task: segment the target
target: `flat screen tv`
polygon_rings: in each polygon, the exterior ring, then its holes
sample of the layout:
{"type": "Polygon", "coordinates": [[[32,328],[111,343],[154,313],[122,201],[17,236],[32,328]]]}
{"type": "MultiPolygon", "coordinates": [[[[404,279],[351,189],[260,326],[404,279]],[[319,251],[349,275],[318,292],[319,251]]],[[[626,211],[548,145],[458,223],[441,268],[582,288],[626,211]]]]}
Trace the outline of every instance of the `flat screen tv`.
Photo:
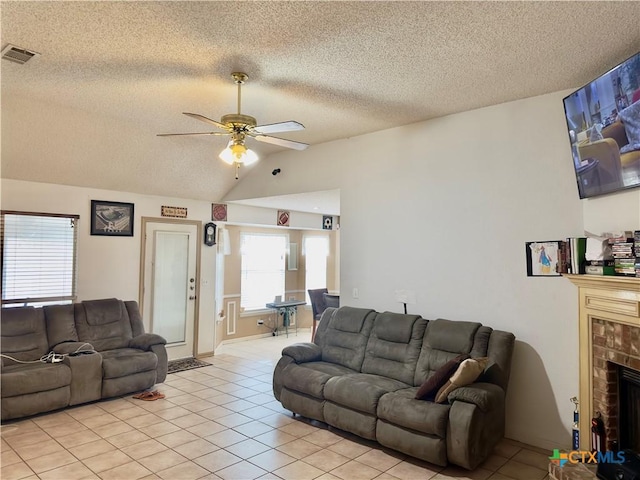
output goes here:
{"type": "Polygon", "coordinates": [[[568,96],[563,100],[575,172],[580,198],[586,198],[610,193],[640,186],[640,52],[639,52],[568,96]]]}

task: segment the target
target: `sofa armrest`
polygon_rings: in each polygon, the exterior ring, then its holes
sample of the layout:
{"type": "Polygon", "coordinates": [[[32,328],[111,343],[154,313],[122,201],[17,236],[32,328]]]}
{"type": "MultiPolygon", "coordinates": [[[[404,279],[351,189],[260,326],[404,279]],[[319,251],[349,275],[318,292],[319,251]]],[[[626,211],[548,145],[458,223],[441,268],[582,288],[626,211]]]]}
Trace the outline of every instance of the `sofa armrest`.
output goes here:
{"type": "Polygon", "coordinates": [[[288,346],[283,349],[282,355],[290,357],[298,364],[322,360],[322,350],[318,345],[311,343],[304,343],[299,343],[288,346]]]}
{"type": "Polygon", "coordinates": [[[73,341],[69,341],[65,342],[62,342],[52,347],[52,352],[59,354],[69,354],[78,352],[83,351],[93,351],[94,349],[93,345],[89,343],[85,342],[73,341]]]}
{"type": "Polygon", "coordinates": [[[451,405],[456,401],[462,401],[476,405],[482,412],[489,412],[501,407],[504,403],[504,391],[500,386],[488,383],[475,383],[470,385],[457,388],[448,395],[448,400],[451,405]]]}
{"type": "Polygon", "coordinates": [[[147,351],[150,350],[153,345],[166,345],[166,340],[162,337],[160,335],[148,333],[144,333],[133,338],[129,341],[129,348],[136,348],[147,351]]]}

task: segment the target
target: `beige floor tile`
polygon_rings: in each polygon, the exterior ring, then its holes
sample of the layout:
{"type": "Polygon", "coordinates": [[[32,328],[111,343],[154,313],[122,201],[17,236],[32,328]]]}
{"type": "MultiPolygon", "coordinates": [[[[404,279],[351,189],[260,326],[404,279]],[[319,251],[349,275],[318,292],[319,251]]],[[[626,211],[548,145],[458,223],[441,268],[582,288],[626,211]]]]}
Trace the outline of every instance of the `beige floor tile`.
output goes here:
{"type": "Polygon", "coordinates": [[[326,448],[344,439],[340,436],[328,430],[315,428],[315,431],[303,437],[304,440],[317,445],[323,448],[326,448]]]}
{"type": "Polygon", "coordinates": [[[521,442],[511,439],[506,438],[503,440],[507,443],[524,448],[528,449],[546,456],[551,456],[553,452],[551,450],[533,446],[525,444],[521,442]]]}
{"type": "Polygon", "coordinates": [[[303,437],[317,431],[317,428],[307,424],[299,421],[283,426],[278,429],[282,431],[296,437],[303,437]]]}
{"type": "Polygon", "coordinates": [[[129,404],[128,408],[124,408],[121,410],[115,410],[110,413],[121,420],[126,421],[130,419],[145,415],[149,412],[139,407],[129,404]]]}
{"type": "Polygon", "coordinates": [[[83,460],[90,457],[109,452],[117,450],[111,443],[103,439],[101,439],[78,446],[69,449],[70,453],[80,460],[83,460]]]}
{"type": "Polygon", "coordinates": [[[254,437],[263,434],[272,430],[273,428],[270,426],[258,421],[253,421],[234,427],[234,430],[248,437],[254,437]]]}
{"type": "Polygon", "coordinates": [[[407,457],[400,453],[385,452],[385,451],[378,449],[372,449],[355,459],[355,460],[359,462],[383,472],[398,464],[407,457]]]}
{"type": "Polygon", "coordinates": [[[285,480],[311,480],[323,474],[323,471],[304,462],[298,460],[298,461],[288,464],[272,473],[285,480]]]}
{"type": "Polygon", "coordinates": [[[0,459],[0,466],[8,466],[17,463],[21,462],[22,460],[18,454],[14,451],[10,449],[1,452],[0,459]]]}
{"type": "Polygon", "coordinates": [[[252,403],[241,399],[237,399],[234,401],[232,401],[225,404],[225,408],[229,409],[235,412],[242,412],[243,410],[250,409],[256,406],[252,403]]]}
{"type": "Polygon", "coordinates": [[[168,401],[176,405],[183,405],[185,404],[194,402],[199,400],[199,398],[193,395],[189,394],[184,394],[182,395],[174,396],[166,399],[168,400],[168,401]]]}
{"type": "Polygon", "coordinates": [[[105,412],[115,414],[117,412],[125,410],[131,408],[135,406],[128,399],[122,398],[117,398],[113,399],[108,399],[102,400],[99,404],[100,408],[104,410],[105,412]]]}
{"type": "MultiPolygon", "coordinates": [[[[263,405],[270,402],[274,401],[275,398],[271,395],[267,393],[261,393],[255,392],[255,394],[247,397],[244,399],[246,400],[257,405],[263,405]]],[[[259,381],[258,384],[260,383],[259,381]]]]}
{"type": "Polygon", "coordinates": [[[252,419],[239,413],[232,413],[232,414],[222,417],[215,419],[216,422],[228,427],[233,428],[246,423],[253,421],[252,419]]]}
{"type": "Polygon", "coordinates": [[[64,436],[74,433],[84,431],[88,429],[86,426],[68,416],[70,420],[66,423],[46,427],[42,427],[44,431],[48,434],[53,438],[64,436]]]}
{"type": "Polygon", "coordinates": [[[321,447],[306,441],[302,439],[295,439],[294,441],[284,444],[276,448],[280,451],[296,458],[297,459],[303,459],[308,456],[321,450],[321,447]]]}
{"type": "Polygon", "coordinates": [[[18,446],[14,451],[25,461],[41,456],[64,451],[64,448],[59,443],[52,439],[48,439],[40,443],[18,446]]]}
{"type": "Polygon", "coordinates": [[[234,412],[221,406],[216,406],[205,410],[199,411],[198,414],[210,420],[216,420],[234,413],[234,412]]]}
{"type": "Polygon", "coordinates": [[[496,471],[509,460],[507,458],[496,454],[492,454],[484,463],[480,465],[480,467],[491,471],[496,471]]]}
{"type": "Polygon", "coordinates": [[[510,460],[498,470],[498,473],[509,476],[517,480],[542,480],[547,475],[547,471],[512,460],[510,460]]]}
{"type": "Polygon", "coordinates": [[[521,450],[521,447],[514,445],[503,439],[503,440],[499,442],[492,453],[499,455],[503,457],[510,458],[514,456],[518,452],[521,450]]]}
{"type": "Polygon", "coordinates": [[[91,417],[79,419],[79,422],[91,429],[105,425],[111,424],[118,421],[117,417],[109,413],[102,412],[102,414],[90,416],[91,417]]]}
{"type": "Polygon", "coordinates": [[[494,474],[490,476],[488,480],[516,480],[511,477],[498,473],[494,473],[494,474]]]}
{"type": "Polygon", "coordinates": [[[152,413],[147,413],[144,409],[140,409],[144,413],[135,416],[126,420],[126,424],[127,423],[137,429],[147,426],[159,423],[164,421],[162,418],[152,413]]]}
{"type": "Polygon", "coordinates": [[[228,429],[217,433],[203,438],[204,439],[222,448],[238,443],[247,439],[247,437],[231,429],[228,429]]]}
{"type": "Polygon", "coordinates": [[[25,478],[33,475],[34,473],[29,467],[28,465],[23,462],[19,462],[11,465],[5,466],[3,465],[0,469],[0,477],[4,480],[17,480],[25,478]]]}
{"type": "Polygon", "coordinates": [[[94,432],[90,430],[86,430],[72,434],[62,437],[56,438],[57,442],[65,448],[71,448],[80,445],[92,442],[100,439],[100,437],[94,432]]]}
{"type": "Polygon", "coordinates": [[[370,447],[357,443],[347,439],[344,439],[328,447],[331,450],[349,458],[354,459],[372,449],[370,447]]]}
{"type": "Polygon", "coordinates": [[[291,463],[296,462],[297,459],[277,450],[269,450],[249,458],[248,461],[264,469],[264,470],[272,472],[282,467],[291,463]]]}
{"type": "Polygon", "coordinates": [[[330,471],[331,474],[339,477],[345,480],[368,480],[374,478],[382,473],[381,471],[351,459],[350,461],[330,471]]]}
{"type": "Polygon", "coordinates": [[[11,449],[11,448],[4,439],[0,439],[0,451],[4,452],[5,451],[11,449]]]}
{"type": "MultiPolygon", "coordinates": [[[[329,473],[325,473],[319,477],[318,477],[314,480],[343,480],[339,478],[341,477],[337,477],[329,473]]],[[[377,480],[381,478],[381,476],[376,477],[376,480],[377,480]]]]}
{"type": "Polygon", "coordinates": [[[404,461],[387,470],[386,473],[402,480],[413,480],[417,479],[426,480],[430,479],[442,470],[444,468],[433,465],[428,466],[422,462],[404,461]]]}
{"type": "MultiPolygon", "coordinates": [[[[175,447],[174,450],[186,458],[190,460],[204,455],[215,451],[219,449],[217,446],[203,439],[199,438],[197,440],[175,447]]],[[[226,449],[234,453],[230,448],[226,449]]]]}
{"type": "Polygon", "coordinates": [[[38,428],[37,430],[30,431],[26,433],[13,435],[4,437],[5,441],[15,450],[22,446],[38,444],[46,441],[51,440],[51,437],[43,431],[38,428]]]}
{"type": "Polygon", "coordinates": [[[213,396],[208,399],[209,400],[217,405],[221,406],[226,404],[227,403],[236,401],[239,398],[230,394],[224,393],[220,393],[220,394],[213,396]]]}
{"type": "Polygon", "coordinates": [[[33,422],[41,428],[46,430],[47,427],[49,427],[68,423],[74,421],[73,417],[72,417],[65,411],[53,413],[40,417],[33,419],[33,422]]]}
{"type": "Polygon", "coordinates": [[[166,446],[154,439],[150,439],[145,441],[128,446],[121,449],[122,452],[133,459],[136,460],[156,454],[161,452],[165,452],[169,450],[166,446]]]}
{"type": "MultiPolygon", "coordinates": [[[[198,414],[189,412],[188,414],[174,419],[169,419],[172,423],[184,429],[198,425],[207,420],[198,414]]],[[[175,408],[180,408],[179,406],[175,408]]]]}
{"type": "Polygon", "coordinates": [[[232,465],[216,472],[216,475],[225,480],[236,480],[240,479],[245,480],[252,480],[258,478],[268,472],[246,461],[242,461],[232,465]]]}
{"type": "Polygon", "coordinates": [[[188,461],[187,458],[172,450],[165,450],[143,458],[138,459],[138,462],[154,473],[188,461]]]}
{"type": "Polygon", "coordinates": [[[382,474],[375,478],[375,480],[399,480],[398,477],[393,476],[389,474],[386,472],[382,473],[382,474]]]}
{"type": "Polygon", "coordinates": [[[482,468],[478,468],[472,471],[469,471],[456,466],[449,466],[439,473],[432,477],[432,480],[448,480],[452,479],[463,480],[487,480],[491,476],[493,472],[482,468]]]}
{"type": "Polygon", "coordinates": [[[524,448],[511,458],[521,463],[532,466],[547,471],[550,462],[549,458],[550,454],[544,454],[528,449],[524,448]]]}
{"type": "Polygon", "coordinates": [[[41,431],[40,427],[35,423],[31,420],[20,420],[16,421],[10,421],[2,424],[0,430],[0,436],[4,438],[15,435],[19,435],[32,432],[37,432],[41,431]]]}
{"type": "Polygon", "coordinates": [[[157,437],[180,430],[181,428],[167,421],[162,422],[145,427],[139,429],[140,431],[153,438],[157,437]]]}
{"type": "Polygon", "coordinates": [[[289,424],[290,423],[298,421],[289,415],[285,415],[278,413],[272,413],[270,416],[261,418],[260,421],[275,428],[279,428],[289,424]]]}
{"type": "Polygon", "coordinates": [[[186,430],[200,437],[205,437],[222,431],[228,428],[214,421],[208,420],[204,420],[199,424],[192,427],[186,428],[186,430]]]}
{"type": "Polygon", "coordinates": [[[64,411],[75,419],[80,421],[81,420],[91,418],[91,417],[104,415],[106,412],[97,404],[93,404],[89,405],[83,405],[72,408],[64,411]]]}
{"type": "Polygon", "coordinates": [[[192,412],[184,408],[178,406],[174,406],[164,410],[155,412],[156,415],[166,420],[172,420],[188,415],[192,414],[192,412]]]}
{"type": "Polygon", "coordinates": [[[119,420],[112,423],[104,425],[99,426],[92,429],[96,434],[103,438],[107,438],[124,433],[130,432],[135,429],[125,422],[119,420]]]}
{"type": "Polygon", "coordinates": [[[123,464],[129,463],[133,460],[121,451],[117,451],[115,452],[109,452],[94,456],[84,460],[83,463],[94,472],[99,474],[104,471],[112,469],[123,464]]]}
{"type": "Polygon", "coordinates": [[[180,464],[155,473],[164,480],[183,480],[204,479],[209,472],[200,466],[190,461],[180,464]]]}
{"type": "Polygon", "coordinates": [[[167,434],[156,438],[156,440],[170,448],[173,448],[180,445],[197,440],[199,437],[192,433],[185,430],[178,430],[178,431],[167,434]]]}
{"type": "Polygon", "coordinates": [[[243,459],[224,450],[217,450],[217,451],[204,455],[193,460],[197,464],[211,472],[216,472],[222,469],[239,462],[243,459]]]}
{"type": "Polygon", "coordinates": [[[130,462],[105,471],[100,474],[101,480],[137,480],[145,477],[151,474],[149,470],[137,462],[130,462]]]}
{"type": "Polygon", "coordinates": [[[241,413],[246,416],[247,416],[256,420],[260,420],[266,417],[273,415],[273,411],[265,407],[257,405],[244,410],[241,413]]]}
{"type": "Polygon", "coordinates": [[[241,458],[246,459],[253,457],[257,455],[266,451],[270,450],[270,448],[262,443],[252,439],[248,439],[224,448],[228,451],[241,458]]]}
{"type": "Polygon", "coordinates": [[[26,461],[30,468],[37,474],[72,463],[76,462],[77,460],[74,456],[67,451],[62,451],[36,457],[26,461]]]}
{"type": "Polygon", "coordinates": [[[322,449],[304,458],[303,461],[325,472],[328,472],[352,460],[328,449],[322,449]]]}
{"type": "Polygon", "coordinates": [[[76,461],[76,462],[41,473],[38,475],[41,480],[79,480],[87,478],[95,477],[95,474],[85,466],[82,462],[76,461]]]}
{"type": "Polygon", "coordinates": [[[207,400],[203,399],[196,398],[196,400],[192,402],[181,405],[181,407],[191,412],[197,413],[214,407],[218,405],[217,403],[214,403],[207,400]]]}
{"type": "Polygon", "coordinates": [[[150,437],[141,432],[137,431],[132,431],[108,437],[107,441],[112,444],[116,447],[121,449],[128,446],[148,440],[150,437]]]}

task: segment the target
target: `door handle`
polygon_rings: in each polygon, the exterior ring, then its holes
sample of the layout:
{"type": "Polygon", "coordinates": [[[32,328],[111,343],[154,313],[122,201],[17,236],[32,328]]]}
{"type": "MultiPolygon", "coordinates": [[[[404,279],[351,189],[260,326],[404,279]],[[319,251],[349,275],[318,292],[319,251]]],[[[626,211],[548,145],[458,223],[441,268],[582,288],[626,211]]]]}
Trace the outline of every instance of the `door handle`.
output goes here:
{"type": "Polygon", "coordinates": [[[193,296],[189,296],[189,300],[195,300],[196,298],[196,297],[192,295],[193,296]]]}

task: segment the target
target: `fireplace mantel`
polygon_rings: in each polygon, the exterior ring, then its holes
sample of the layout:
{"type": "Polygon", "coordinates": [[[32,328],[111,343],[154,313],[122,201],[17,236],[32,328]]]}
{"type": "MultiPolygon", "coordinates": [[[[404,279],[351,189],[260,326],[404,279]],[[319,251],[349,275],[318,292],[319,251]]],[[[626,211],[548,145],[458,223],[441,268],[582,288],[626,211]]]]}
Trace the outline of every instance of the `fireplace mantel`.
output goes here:
{"type": "MultiPolygon", "coordinates": [[[[594,374],[593,359],[593,334],[592,330],[594,321],[603,321],[640,328],[640,278],[613,276],[581,275],[564,275],[578,287],[579,309],[579,366],[580,438],[580,448],[584,450],[590,450],[590,420],[594,413],[594,395],[593,378],[594,374]]],[[[633,355],[625,357],[636,366],[640,359],[633,355]]],[[[635,353],[640,345],[636,345],[634,349],[635,353]]]]}

